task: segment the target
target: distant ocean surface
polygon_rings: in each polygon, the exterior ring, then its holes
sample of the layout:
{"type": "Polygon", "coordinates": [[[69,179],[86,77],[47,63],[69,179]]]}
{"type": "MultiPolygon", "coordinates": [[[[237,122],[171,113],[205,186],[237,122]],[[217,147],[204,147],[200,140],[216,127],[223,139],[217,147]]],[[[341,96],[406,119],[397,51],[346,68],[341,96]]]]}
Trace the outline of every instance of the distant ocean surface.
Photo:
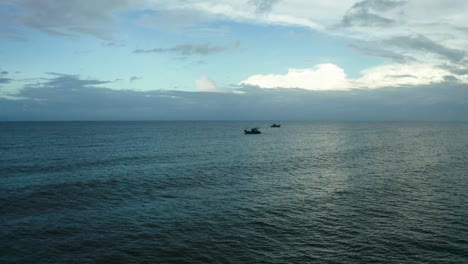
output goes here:
{"type": "Polygon", "coordinates": [[[371,263],[468,263],[468,123],[437,123],[281,122],[282,128],[270,128],[267,122],[14,122],[0,124],[0,263],[371,263]],[[244,135],[242,129],[259,126],[262,135],[244,135]]]}

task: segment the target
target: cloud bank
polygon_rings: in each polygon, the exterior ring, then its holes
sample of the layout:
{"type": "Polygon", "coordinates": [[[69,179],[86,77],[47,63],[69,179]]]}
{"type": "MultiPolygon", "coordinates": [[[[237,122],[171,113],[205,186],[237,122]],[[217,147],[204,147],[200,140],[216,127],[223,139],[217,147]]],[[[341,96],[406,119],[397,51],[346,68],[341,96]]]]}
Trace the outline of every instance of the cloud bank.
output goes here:
{"type": "MultiPolygon", "coordinates": [[[[372,90],[355,89],[347,91],[310,91],[299,89],[261,89],[251,86],[242,86],[236,89],[237,93],[187,92],[163,90],[144,92],[128,90],[115,90],[101,87],[110,81],[86,79],[73,75],[64,75],[56,74],[41,83],[25,85],[19,93],[13,95],[15,99],[0,99],[0,120],[177,120],[421,120],[444,121],[468,121],[468,85],[452,82],[402,88],[384,88],[372,90]]],[[[201,79],[201,88],[206,84],[210,85],[210,79],[201,79]]]]}

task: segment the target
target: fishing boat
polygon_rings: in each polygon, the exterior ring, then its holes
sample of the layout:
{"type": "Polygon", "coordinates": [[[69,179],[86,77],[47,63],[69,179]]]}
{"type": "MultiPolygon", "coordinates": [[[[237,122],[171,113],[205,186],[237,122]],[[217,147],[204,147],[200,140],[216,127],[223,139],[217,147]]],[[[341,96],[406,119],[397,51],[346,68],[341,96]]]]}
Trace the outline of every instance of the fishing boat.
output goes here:
{"type": "Polygon", "coordinates": [[[245,128],[244,133],[247,134],[261,134],[261,133],[258,128],[253,128],[249,130],[246,130],[245,128]]]}
{"type": "Polygon", "coordinates": [[[282,127],[281,126],[281,124],[273,124],[269,127],[276,128],[282,127]]]}

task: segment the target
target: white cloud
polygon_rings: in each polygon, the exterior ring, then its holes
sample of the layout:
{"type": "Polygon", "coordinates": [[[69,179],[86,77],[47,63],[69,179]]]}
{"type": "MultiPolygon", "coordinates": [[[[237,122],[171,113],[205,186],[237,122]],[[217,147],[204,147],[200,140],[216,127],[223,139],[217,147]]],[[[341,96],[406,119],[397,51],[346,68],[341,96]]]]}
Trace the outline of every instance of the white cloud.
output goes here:
{"type": "Polygon", "coordinates": [[[349,82],[343,69],[336,65],[332,64],[320,64],[310,69],[289,69],[286,74],[278,74],[254,75],[241,82],[241,84],[258,86],[264,88],[302,88],[312,90],[340,90],[349,88],[349,82]]]}
{"type": "Polygon", "coordinates": [[[409,64],[399,63],[394,63],[370,68],[362,71],[362,77],[358,78],[348,78],[344,70],[337,65],[333,64],[320,64],[312,68],[304,69],[289,69],[286,74],[276,74],[254,75],[239,83],[242,85],[251,85],[263,88],[300,88],[310,90],[346,90],[356,88],[373,88],[392,87],[414,85],[422,85],[445,82],[448,79],[456,79],[461,82],[468,83],[468,78],[464,75],[454,75],[447,70],[436,66],[418,63],[409,64]]]}
{"type": "Polygon", "coordinates": [[[231,91],[227,89],[219,87],[214,81],[206,76],[204,76],[197,80],[196,81],[197,90],[203,92],[210,92],[223,93],[227,93],[231,91]]]}
{"type": "MultiPolygon", "coordinates": [[[[396,86],[419,85],[424,85],[434,83],[439,83],[445,81],[444,77],[452,74],[448,71],[432,65],[417,63],[412,64],[388,64],[370,68],[362,71],[362,77],[350,81],[352,86],[368,88],[376,88],[396,86]]],[[[463,79],[463,76],[459,77],[463,79]]]]}
{"type": "MultiPolygon", "coordinates": [[[[326,11],[323,5],[318,2],[311,5],[316,4],[316,8],[308,9],[308,12],[303,12],[306,10],[301,10],[306,2],[301,0],[285,1],[278,1],[272,5],[268,12],[258,12],[258,6],[255,1],[247,0],[234,1],[222,0],[217,1],[215,0],[179,0],[163,3],[157,0],[148,1],[153,8],[162,8],[173,12],[177,12],[181,10],[195,10],[210,17],[215,16],[219,18],[227,19],[237,21],[272,24],[302,26],[314,29],[320,29],[323,27],[314,21],[314,15],[324,12],[336,12],[338,6],[342,6],[342,4],[336,4],[332,6],[328,5],[326,11]]],[[[344,2],[351,2],[353,1],[347,0],[344,2]]]]}

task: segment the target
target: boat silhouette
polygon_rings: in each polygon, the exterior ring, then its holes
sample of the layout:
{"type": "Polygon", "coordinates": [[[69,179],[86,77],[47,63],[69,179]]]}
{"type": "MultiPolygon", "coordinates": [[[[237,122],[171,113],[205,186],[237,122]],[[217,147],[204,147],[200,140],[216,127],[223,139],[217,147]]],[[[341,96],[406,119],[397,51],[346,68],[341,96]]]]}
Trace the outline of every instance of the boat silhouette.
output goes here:
{"type": "Polygon", "coordinates": [[[244,129],[244,133],[247,134],[261,134],[260,130],[257,128],[253,128],[249,130],[244,129]]]}

